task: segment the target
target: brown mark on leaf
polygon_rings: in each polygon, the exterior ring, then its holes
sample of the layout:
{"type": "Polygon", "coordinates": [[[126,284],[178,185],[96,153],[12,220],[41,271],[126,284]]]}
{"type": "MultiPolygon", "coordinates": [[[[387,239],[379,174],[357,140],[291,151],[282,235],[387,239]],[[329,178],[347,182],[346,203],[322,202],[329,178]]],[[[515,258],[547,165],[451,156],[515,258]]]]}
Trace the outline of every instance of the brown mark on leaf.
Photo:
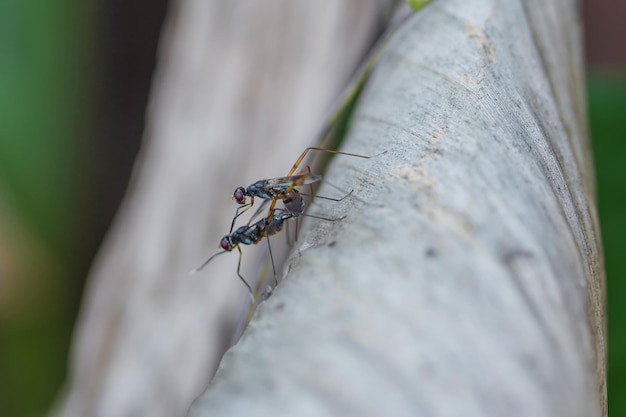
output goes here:
{"type": "Polygon", "coordinates": [[[470,87],[474,88],[474,89],[478,87],[479,85],[479,84],[473,77],[469,75],[465,75],[464,79],[465,79],[466,84],[470,87]]]}
{"type": "Polygon", "coordinates": [[[456,233],[460,236],[470,237],[474,236],[476,232],[476,228],[473,223],[469,221],[466,214],[441,205],[437,191],[438,184],[435,179],[428,174],[423,166],[419,165],[403,165],[396,168],[391,172],[390,176],[397,181],[408,184],[415,192],[416,198],[419,198],[419,210],[425,216],[443,224],[448,226],[450,231],[456,233]]]}
{"type": "Polygon", "coordinates": [[[480,27],[472,24],[467,24],[467,31],[470,39],[472,39],[478,46],[482,48],[487,60],[491,63],[495,61],[495,50],[490,40],[481,29],[480,27]]]}
{"type": "Polygon", "coordinates": [[[434,139],[437,140],[441,139],[449,130],[449,127],[447,126],[443,126],[445,127],[442,127],[433,131],[429,132],[429,136],[434,139]]]}
{"type": "Polygon", "coordinates": [[[391,178],[400,182],[409,183],[413,188],[417,188],[420,192],[426,189],[431,189],[435,186],[434,181],[425,171],[424,167],[419,165],[402,165],[395,168],[390,174],[391,178]]]}
{"type": "Polygon", "coordinates": [[[436,182],[426,171],[424,167],[420,165],[402,165],[395,168],[390,174],[391,179],[407,185],[413,190],[413,195],[419,200],[419,204],[425,211],[427,206],[429,207],[435,205],[438,199],[436,191],[436,182]]]}

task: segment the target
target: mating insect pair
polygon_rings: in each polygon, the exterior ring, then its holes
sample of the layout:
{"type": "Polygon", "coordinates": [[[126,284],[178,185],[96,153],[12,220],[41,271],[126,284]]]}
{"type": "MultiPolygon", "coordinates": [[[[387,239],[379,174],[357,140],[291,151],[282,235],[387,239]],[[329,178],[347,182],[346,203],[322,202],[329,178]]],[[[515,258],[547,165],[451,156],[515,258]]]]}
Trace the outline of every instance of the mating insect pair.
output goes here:
{"type": "MultiPolygon", "coordinates": [[[[237,268],[237,275],[248,290],[254,304],[254,292],[251,286],[241,274],[240,270],[242,257],[241,244],[249,245],[256,244],[261,241],[263,237],[267,237],[268,247],[274,276],[275,286],[278,282],[269,237],[279,233],[282,229],[285,222],[290,219],[294,219],[302,215],[305,207],[304,201],[302,195],[295,189],[288,193],[282,200],[285,208],[274,209],[272,217],[265,217],[255,223],[242,226],[232,232],[232,227],[230,234],[223,237],[220,242],[221,251],[213,255],[191,273],[198,272],[208,264],[213,258],[224,253],[230,252],[236,248],[239,252],[239,256],[237,268]]],[[[305,215],[307,216],[330,221],[340,220],[311,215],[305,215]]]]}
{"type": "MultiPolygon", "coordinates": [[[[317,151],[369,159],[379,155],[367,156],[315,147],[309,147],[303,151],[292,167],[287,176],[261,180],[250,185],[246,188],[237,186],[232,197],[240,206],[236,210],[229,233],[220,240],[221,251],[211,256],[200,266],[190,272],[194,274],[204,268],[213,258],[224,253],[230,252],[236,248],[239,252],[237,275],[249,291],[252,299],[254,299],[252,286],[244,279],[240,273],[242,254],[240,244],[256,244],[261,241],[263,237],[268,237],[268,245],[276,284],[277,284],[276,272],[269,242],[269,237],[278,233],[282,230],[284,222],[290,219],[295,219],[303,215],[329,221],[341,220],[303,214],[305,206],[302,195],[296,187],[312,184],[320,180],[321,176],[312,174],[308,166],[303,170],[295,175],[294,174],[309,151],[317,151]],[[233,231],[237,218],[253,206],[255,197],[270,201],[270,206],[265,217],[253,224],[242,226],[233,231]],[[280,199],[283,203],[284,208],[276,208],[276,204],[280,199]],[[250,197],[250,202],[246,203],[246,197],[250,197]]],[[[317,196],[312,196],[335,201],[341,201],[352,193],[352,192],[339,199],[317,196]]],[[[252,218],[256,217],[259,212],[258,210],[252,218]]]]}

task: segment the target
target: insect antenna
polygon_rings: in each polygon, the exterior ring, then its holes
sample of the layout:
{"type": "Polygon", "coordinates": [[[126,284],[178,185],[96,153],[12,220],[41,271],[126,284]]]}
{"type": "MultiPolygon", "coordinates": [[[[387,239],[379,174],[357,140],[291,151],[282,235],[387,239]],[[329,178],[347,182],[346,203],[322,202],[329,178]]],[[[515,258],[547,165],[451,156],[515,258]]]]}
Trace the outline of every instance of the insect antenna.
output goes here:
{"type": "Polygon", "coordinates": [[[189,275],[193,275],[198,272],[202,270],[210,261],[219,255],[229,252],[227,251],[222,251],[216,253],[210,257],[205,261],[198,267],[194,269],[189,272],[189,275]]]}

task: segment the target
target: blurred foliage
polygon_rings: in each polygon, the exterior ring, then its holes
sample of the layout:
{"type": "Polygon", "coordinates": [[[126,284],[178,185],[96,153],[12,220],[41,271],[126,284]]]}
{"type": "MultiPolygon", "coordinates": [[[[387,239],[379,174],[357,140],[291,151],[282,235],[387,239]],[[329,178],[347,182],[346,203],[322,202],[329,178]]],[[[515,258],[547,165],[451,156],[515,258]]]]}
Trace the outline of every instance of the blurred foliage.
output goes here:
{"type": "Polygon", "coordinates": [[[418,11],[419,10],[425,6],[430,3],[431,0],[406,0],[406,2],[414,11],[418,11]]]}
{"type": "Polygon", "coordinates": [[[626,76],[596,74],[589,77],[588,88],[589,116],[597,176],[601,227],[604,249],[607,278],[608,330],[608,396],[611,416],[626,416],[626,328],[623,324],[626,320],[626,304],[622,299],[626,293],[626,257],[623,252],[626,248],[626,168],[626,81],[626,76]]]}
{"type": "Polygon", "coordinates": [[[88,3],[74,0],[24,2],[11,0],[0,3],[0,231],[0,372],[0,407],[3,416],[43,415],[49,408],[65,375],[66,359],[71,329],[76,311],[76,296],[82,285],[79,268],[86,263],[80,257],[79,232],[86,219],[78,204],[85,179],[84,173],[79,173],[80,132],[86,128],[89,116],[85,90],[89,74],[84,70],[86,45],[90,32],[85,16],[88,3]]]}

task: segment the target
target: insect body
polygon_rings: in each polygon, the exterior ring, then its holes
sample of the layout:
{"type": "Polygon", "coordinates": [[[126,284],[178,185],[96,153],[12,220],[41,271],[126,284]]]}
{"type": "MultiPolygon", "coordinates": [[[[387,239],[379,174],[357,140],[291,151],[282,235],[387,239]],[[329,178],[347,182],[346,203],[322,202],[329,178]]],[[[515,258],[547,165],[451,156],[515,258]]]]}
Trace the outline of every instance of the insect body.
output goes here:
{"type": "MultiPolygon", "coordinates": [[[[238,204],[242,205],[237,210],[231,226],[231,231],[234,226],[236,218],[253,206],[255,197],[272,201],[265,220],[269,223],[278,200],[282,200],[299,186],[304,185],[311,184],[321,180],[321,176],[311,173],[309,167],[294,176],[294,174],[306,156],[311,151],[317,151],[369,159],[382,154],[368,156],[327,149],[315,147],[308,147],[301,154],[292,167],[287,176],[261,180],[249,185],[247,188],[242,186],[236,188],[232,197],[238,204]],[[247,203],[246,197],[250,197],[250,203],[247,203]]],[[[339,201],[335,199],[324,197],[321,198],[339,201]]]]}
{"type": "Polygon", "coordinates": [[[243,277],[240,272],[242,256],[240,245],[250,245],[259,243],[265,237],[267,237],[268,245],[272,266],[274,273],[275,284],[277,284],[276,270],[273,259],[269,237],[279,233],[287,220],[301,216],[306,216],[328,221],[335,221],[344,218],[330,218],[308,214],[304,214],[305,204],[301,193],[294,189],[283,196],[284,209],[274,209],[274,213],[268,223],[268,218],[262,218],[253,224],[241,226],[231,233],[222,238],[219,245],[222,250],[209,258],[201,265],[189,273],[193,274],[203,269],[212,259],[221,254],[233,251],[236,247],[239,253],[239,257],[237,269],[237,274],[248,290],[254,303],[253,291],[251,286],[243,277]]]}
{"type": "Polygon", "coordinates": [[[258,197],[262,199],[281,199],[289,190],[301,185],[311,184],[320,180],[321,176],[309,173],[261,180],[250,185],[246,188],[242,187],[237,187],[233,194],[232,198],[239,204],[246,205],[246,196],[251,198],[250,206],[254,201],[254,197],[258,197]]]}
{"type": "MultiPolygon", "coordinates": [[[[286,200],[295,195],[298,191],[295,187],[314,183],[320,180],[321,176],[309,173],[305,174],[260,180],[252,184],[246,188],[242,187],[238,187],[233,194],[233,199],[242,206],[237,208],[236,212],[231,224],[231,233],[233,229],[236,219],[251,207],[254,203],[254,196],[266,200],[275,200],[282,199],[284,204],[286,200]],[[246,197],[250,197],[250,202],[246,204],[246,197]]],[[[304,205],[301,195],[298,200],[304,205]]],[[[286,210],[293,211],[289,207],[285,206],[286,210]]]]}
{"type": "MultiPolygon", "coordinates": [[[[368,156],[321,148],[313,147],[307,147],[302,153],[296,161],[289,172],[285,178],[291,177],[298,168],[304,159],[308,152],[313,151],[317,151],[330,153],[357,157],[367,159],[369,159],[380,155],[386,153],[386,151],[376,155],[368,156]]],[[[281,197],[272,198],[271,200],[270,207],[268,211],[268,215],[273,212],[276,206],[277,201],[285,196],[293,190],[300,184],[294,183],[287,187],[282,190],[281,197]]],[[[312,175],[307,167],[308,174],[304,172],[298,175],[312,175]]],[[[244,202],[239,204],[245,204],[245,199],[244,202]]]]}
{"type": "MultiPolygon", "coordinates": [[[[304,150],[292,167],[287,176],[260,180],[246,187],[237,187],[232,197],[240,206],[237,210],[228,235],[224,236],[220,241],[219,246],[222,250],[211,256],[197,268],[189,273],[193,274],[200,271],[217,256],[237,249],[239,254],[237,274],[248,290],[251,298],[254,303],[253,288],[243,277],[240,272],[242,256],[240,245],[258,244],[262,239],[280,233],[286,220],[302,216],[307,216],[329,221],[335,221],[343,218],[330,218],[312,215],[304,214],[305,205],[302,195],[296,187],[303,185],[309,185],[321,180],[321,176],[311,173],[309,168],[294,175],[307,153],[312,150],[358,157],[367,159],[380,155],[367,156],[319,148],[311,147],[304,150]],[[266,216],[253,224],[249,224],[239,227],[233,232],[236,219],[253,205],[255,197],[271,202],[266,216]],[[279,209],[275,207],[278,200],[283,200],[284,209],[279,209]],[[250,203],[246,202],[246,197],[250,197],[250,203]]],[[[268,239],[269,250],[276,284],[277,284],[276,272],[268,239]]],[[[340,199],[316,196],[316,197],[337,201],[341,201],[352,193],[352,191],[340,199]]]]}
{"type": "MultiPolygon", "coordinates": [[[[220,248],[223,250],[209,257],[203,264],[189,273],[193,274],[201,270],[215,257],[224,253],[230,252],[236,248],[239,253],[239,257],[237,271],[237,275],[247,288],[254,302],[252,286],[243,278],[240,272],[242,253],[240,245],[249,245],[259,243],[264,237],[268,237],[278,233],[282,230],[285,221],[298,215],[287,210],[280,210],[280,213],[273,215],[269,222],[264,218],[251,225],[241,226],[232,233],[223,237],[220,241],[220,248]]],[[[299,203],[295,202],[293,208],[299,207],[299,203]]],[[[301,211],[304,209],[303,202],[301,211]]]]}

